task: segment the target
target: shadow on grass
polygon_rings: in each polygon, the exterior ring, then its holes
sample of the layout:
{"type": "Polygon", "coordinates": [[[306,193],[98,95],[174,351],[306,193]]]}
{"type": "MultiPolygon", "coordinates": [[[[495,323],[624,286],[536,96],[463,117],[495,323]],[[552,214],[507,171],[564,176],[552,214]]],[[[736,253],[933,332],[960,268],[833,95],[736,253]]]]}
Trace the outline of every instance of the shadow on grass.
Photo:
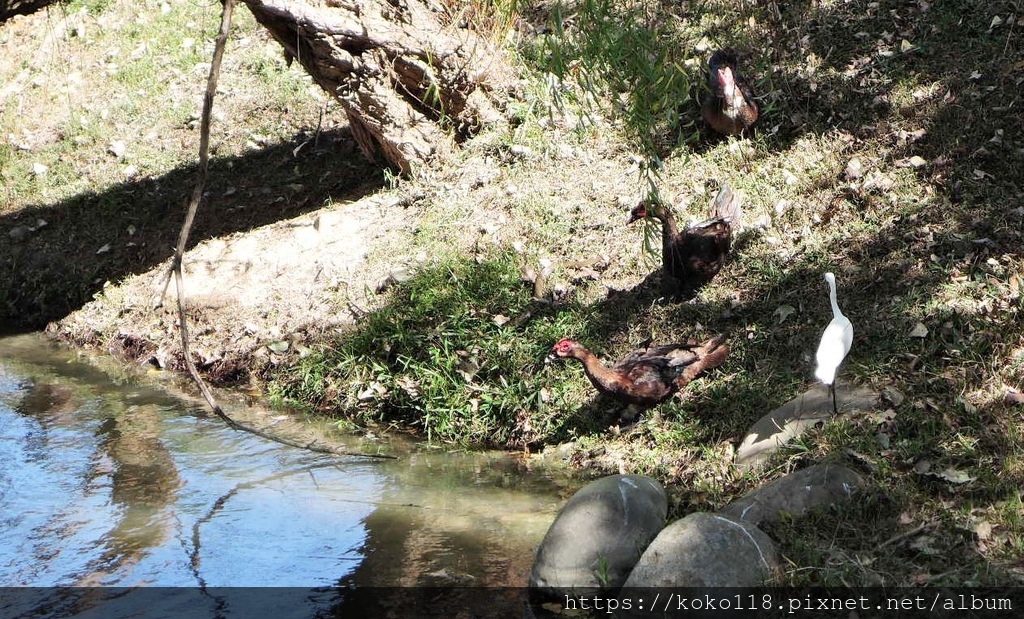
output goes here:
{"type": "MultiPolygon", "coordinates": [[[[0,217],[0,229],[6,242],[0,244],[0,323],[7,328],[37,329],[80,308],[104,287],[104,283],[147,271],[171,257],[195,181],[196,165],[189,163],[157,178],[144,178],[113,186],[103,192],[79,195],[60,203],[35,205],[14,214],[0,217]]],[[[312,211],[333,200],[356,199],[380,188],[384,181],[380,169],[356,153],[348,131],[328,131],[317,136],[301,134],[291,140],[237,156],[211,159],[206,193],[190,237],[190,248],[205,239],[242,232],[312,211]]]]}
{"type": "MultiPolygon", "coordinates": [[[[1023,155],[1018,85],[1024,76],[1019,37],[1011,27],[991,24],[1020,11],[1013,2],[990,3],[980,12],[974,3],[955,0],[934,3],[862,2],[826,6],[765,4],[756,17],[766,28],[743,34],[744,15],[728,16],[712,42],[765,51],[750,65],[768,109],[755,140],[764,159],[802,150],[804,138],[843,136],[852,156],[864,157],[862,174],[847,174],[845,158],[805,188],[809,213],[797,214],[808,238],[792,255],[771,254],[762,243],[736,251],[710,291],[689,304],[656,303],[658,293],[646,284],[588,305],[559,307],[544,330],[518,336],[538,356],[563,334],[578,338],[603,357],[616,359],[655,331],[659,343],[686,337],[698,323],[709,333],[730,333],[731,358],[708,379],[695,382],[684,405],[663,407],[674,415],[698,419],[694,442],[738,441],[752,422],[812,384],[814,349],[831,315],[822,273],[833,269],[839,278],[839,304],[854,323],[856,338],[840,379],[900,391],[888,423],[865,417],[826,425],[780,458],[783,470],[823,459],[849,461],[855,453],[880,491],[853,506],[776,528],[787,554],[802,570],[792,578],[798,583],[949,584],[1014,582],[1013,570],[1024,535],[1017,510],[1024,478],[1018,413],[1000,399],[1001,383],[1024,381],[1020,317],[1020,246],[1024,221],[1019,183],[1023,155]],[[929,470],[965,472],[975,479],[962,485],[923,472],[929,470]],[[910,337],[918,321],[929,329],[926,337],[910,337]],[[926,536],[895,537],[919,525],[926,536]],[[979,520],[1000,532],[977,534],[979,520]],[[563,312],[572,315],[560,328],[552,327],[563,312]],[[788,319],[776,311],[785,305],[795,311],[788,319]]],[[[537,439],[542,444],[604,430],[591,414],[606,407],[575,366],[543,370],[533,365],[528,393],[550,392],[543,408],[522,404],[530,421],[545,420],[554,431],[537,439]]],[[[633,129],[644,136],[661,130],[651,116],[638,115],[633,129]]],[[[643,77],[614,74],[612,80],[623,87],[646,83],[643,77]]],[[[627,96],[627,113],[637,108],[627,96]]]]}
{"type": "MultiPolygon", "coordinates": [[[[741,293],[737,306],[714,294],[686,304],[657,304],[658,293],[645,284],[590,305],[558,308],[541,330],[519,334],[518,342],[530,358],[540,356],[562,335],[576,336],[602,356],[616,358],[656,331],[660,343],[692,335],[698,323],[709,333],[729,332],[733,353],[717,379],[696,386],[688,403],[707,429],[702,438],[736,437],[754,421],[810,384],[814,348],[830,314],[821,273],[832,268],[839,273],[842,309],[853,319],[858,337],[844,371],[860,381],[897,386],[911,394],[896,413],[916,420],[898,426],[896,438],[908,440],[903,455],[912,461],[920,450],[943,445],[961,428],[985,433],[987,425],[1010,414],[997,400],[962,411],[964,389],[979,389],[994,376],[985,359],[1014,345],[999,340],[1004,334],[1021,335],[1014,313],[998,304],[1014,301],[986,287],[991,280],[1005,282],[1017,259],[1021,221],[1019,180],[1021,119],[1016,84],[1021,77],[1019,44],[1011,29],[989,31],[993,14],[1014,14],[1014,3],[994,3],[981,13],[969,2],[881,3],[863,1],[818,8],[806,3],[750,8],[703,27],[714,46],[739,46],[752,59],[748,69],[764,98],[766,112],[756,142],[769,154],[801,149],[801,138],[844,133],[856,151],[873,153],[864,174],[909,175],[909,187],[869,186],[838,168],[807,189],[821,221],[807,221],[824,242],[801,247],[796,255],[754,267],[740,248],[716,282],[741,293]],[[944,288],[955,278],[978,283],[971,309],[941,302],[944,288]],[[912,338],[908,335],[918,320],[931,324],[931,338],[912,338]],[[939,410],[945,406],[964,413],[951,425],[939,410]],[[796,309],[796,316],[785,321],[776,311],[784,304],[796,309]],[[571,317],[556,329],[561,312],[571,317]],[[752,19],[763,25],[745,32],[752,19]]],[[[541,46],[532,53],[543,61],[568,69],[577,58],[592,55],[590,70],[613,66],[606,80],[612,92],[622,95],[626,124],[644,147],[657,148],[648,137],[685,129],[698,104],[684,94],[703,79],[704,63],[684,65],[688,42],[662,28],[664,23],[599,2],[580,3],[573,28],[584,35],[571,49],[541,46]],[[610,29],[594,31],[596,14],[613,16],[610,29]],[[666,120],[682,103],[688,111],[681,120],[666,120]],[[678,69],[678,81],[658,79],[678,69]],[[616,63],[627,56],[642,61],[616,63]]],[[[520,394],[527,402],[544,388],[557,390],[529,423],[541,442],[562,440],[595,427],[592,414],[608,405],[585,394],[590,388],[577,370],[565,365],[520,394]],[[549,417],[566,413],[577,421],[555,424],[549,417]],[[555,430],[538,430],[538,421],[555,430]]],[[[708,5],[679,8],[646,3],[655,14],[703,23],[708,5]]],[[[451,368],[493,334],[478,330],[472,338],[449,342],[451,368]]],[[[530,407],[521,403],[496,417],[494,428],[523,424],[510,413],[530,407]]],[[[940,447],[948,463],[966,460],[966,451],[940,447]]],[[[482,320],[507,310],[480,303],[482,320]]],[[[518,287],[513,274],[496,286],[518,287]]],[[[997,496],[1007,486],[998,482],[987,496],[997,496]]],[[[387,311],[399,311],[407,301],[397,300],[387,311]]],[[[541,373],[534,361],[517,366],[541,373]]],[[[462,405],[472,415],[473,396],[462,405]]],[[[445,378],[457,384],[457,372],[445,378]]],[[[490,389],[508,390],[499,382],[490,389]]],[[[493,435],[484,442],[503,442],[493,435]]]]}
{"type": "Polygon", "coordinates": [[[35,12],[49,5],[57,3],[59,0],[0,0],[0,25],[15,15],[27,15],[35,12]]]}

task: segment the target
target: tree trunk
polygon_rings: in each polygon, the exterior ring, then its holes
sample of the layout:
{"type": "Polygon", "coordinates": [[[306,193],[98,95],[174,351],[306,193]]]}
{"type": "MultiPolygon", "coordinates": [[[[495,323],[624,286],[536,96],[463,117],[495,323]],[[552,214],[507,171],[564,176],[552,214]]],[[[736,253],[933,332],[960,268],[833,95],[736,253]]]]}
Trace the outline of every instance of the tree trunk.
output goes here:
{"type": "Polygon", "coordinates": [[[457,140],[465,138],[485,124],[503,121],[491,98],[494,87],[507,73],[507,63],[496,48],[467,28],[452,24],[452,16],[438,0],[242,0],[258,20],[284,48],[287,56],[298,60],[322,88],[337,98],[344,107],[355,138],[363,152],[370,158],[381,157],[405,174],[457,140]]]}
{"type": "Polygon", "coordinates": [[[56,2],[58,0],[0,0],[0,24],[16,14],[30,14],[44,7],[56,2]]]}

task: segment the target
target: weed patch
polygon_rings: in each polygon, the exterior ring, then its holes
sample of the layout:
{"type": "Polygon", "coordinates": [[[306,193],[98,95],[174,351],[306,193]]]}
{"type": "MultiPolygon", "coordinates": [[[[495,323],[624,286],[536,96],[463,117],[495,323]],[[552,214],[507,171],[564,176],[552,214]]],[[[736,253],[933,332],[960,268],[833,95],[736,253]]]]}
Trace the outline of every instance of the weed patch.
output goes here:
{"type": "Polygon", "coordinates": [[[519,267],[513,254],[504,254],[478,263],[449,257],[418,271],[411,279],[395,286],[383,308],[374,311],[328,347],[299,362],[277,386],[279,395],[311,406],[319,412],[352,417],[364,423],[401,423],[417,428],[430,439],[468,444],[509,446],[568,439],[574,429],[572,415],[562,414],[574,395],[571,386],[554,381],[540,383],[546,372],[543,361],[553,342],[566,333],[589,333],[586,310],[572,304],[558,312],[531,299],[530,289],[520,281],[519,267]]]}

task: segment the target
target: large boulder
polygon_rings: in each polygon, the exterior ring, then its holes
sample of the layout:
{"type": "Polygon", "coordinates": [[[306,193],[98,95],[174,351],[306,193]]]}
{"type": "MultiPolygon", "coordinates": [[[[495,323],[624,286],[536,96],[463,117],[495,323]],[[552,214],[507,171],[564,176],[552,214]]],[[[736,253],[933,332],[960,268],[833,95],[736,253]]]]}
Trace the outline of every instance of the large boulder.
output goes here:
{"type": "Polygon", "coordinates": [[[653,588],[755,587],[772,578],[779,566],[778,553],[772,540],[754,525],[717,514],[698,512],[689,515],[663,529],[646,550],[633,569],[622,590],[622,598],[637,596],[635,589],[653,588]]]}
{"type": "Polygon", "coordinates": [[[734,501],[721,510],[721,514],[756,525],[779,522],[784,516],[799,517],[817,508],[849,502],[855,494],[865,488],[866,482],[859,474],[841,465],[821,463],[793,473],[772,482],[734,501]]]}
{"type": "Polygon", "coordinates": [[[594,481],[577,492],[562,509],[549,529],[539,549],[530,577],[530,587],[543,596],[585,595],[619,588],[649,543],[665,525],[667,513],[667,497],[661,485],[650,477],[635,475],[614,475],[594,481]]]}
{"type": "MultiPolygon", "coordinates": [[[[773,453],[811,428],[833,418],[833,402],[827,387],[818,384],[804,393],[764,416],[752,426],[738,448],[734,458],[735,466],[744,471],[759,468],[765,464],[773,453]]],[[[867,387],[852,387],[836,384],[836,394],[840,415],[860,411],[870,411],[878,405],[881,396],[867,387]]]]}

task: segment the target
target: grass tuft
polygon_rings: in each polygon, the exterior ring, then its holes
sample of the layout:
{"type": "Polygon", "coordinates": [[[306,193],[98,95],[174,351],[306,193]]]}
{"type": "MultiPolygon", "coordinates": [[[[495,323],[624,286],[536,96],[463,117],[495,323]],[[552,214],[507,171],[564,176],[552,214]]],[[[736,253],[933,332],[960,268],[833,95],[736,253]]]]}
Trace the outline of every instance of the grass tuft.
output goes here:
{"type": "Polygon", "coordinates": [[[552,344],[565,334],[587,334],[586,312],[576,306],[554,314],[532,300],[530,289],[521,282],[516,255],[505,252],[481,262],[446,257],[419,271],[409,280],[397,285],[383,308],[372,313],[332,345],[299,362],[278,385],[277,394],[297,402],[310,403],[316,411],[346,415],[364,423],[399,422],[419,429],[432,440],[481,445],[525,445],[543,437],[547,440],[568,438],[572,416],[560,412],[574,393],[571,384],[541,381],[547,371],[543,361],[552,344]]]}

